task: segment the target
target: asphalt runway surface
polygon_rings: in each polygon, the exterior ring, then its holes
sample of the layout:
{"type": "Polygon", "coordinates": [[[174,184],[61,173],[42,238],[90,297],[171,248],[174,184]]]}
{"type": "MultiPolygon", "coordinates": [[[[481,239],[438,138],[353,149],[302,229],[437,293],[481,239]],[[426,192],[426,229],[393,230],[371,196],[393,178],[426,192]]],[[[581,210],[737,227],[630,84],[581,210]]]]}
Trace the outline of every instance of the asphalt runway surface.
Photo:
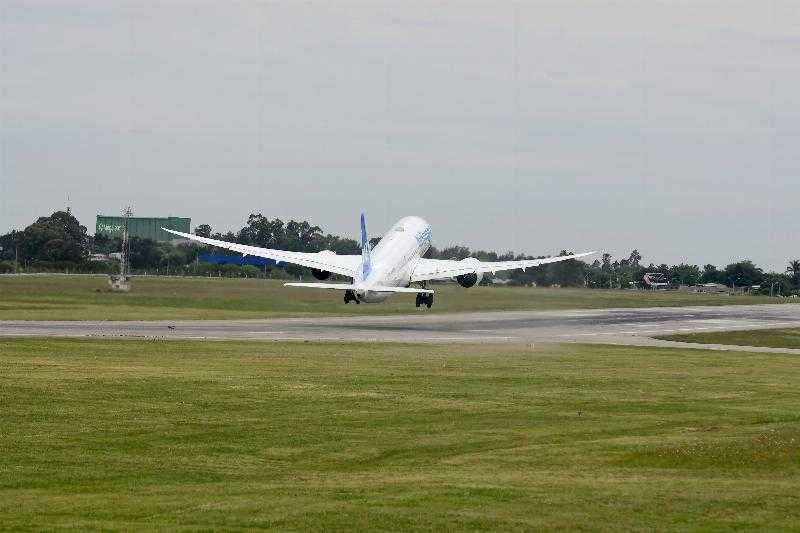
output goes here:
{"type": "MultiPolygon", "coordinates": [[[[585,310],[486,312],[475,313],[435,314],[422,310],[410,315],[215,321],[0,321],[0,336],[105,337],[230,340],[280,340],[307,341],[447,343],[452,342],[499,342],[522,343],[549,342],[579,342],[648,345],[672,345],[679,344],[655,340],[651,336],[675,333],[785,327],[800,327],[800,304],[776,304],[772,305],[585,310]]],[[[705,345],[712,349],[719,346],[705,345]]]]}

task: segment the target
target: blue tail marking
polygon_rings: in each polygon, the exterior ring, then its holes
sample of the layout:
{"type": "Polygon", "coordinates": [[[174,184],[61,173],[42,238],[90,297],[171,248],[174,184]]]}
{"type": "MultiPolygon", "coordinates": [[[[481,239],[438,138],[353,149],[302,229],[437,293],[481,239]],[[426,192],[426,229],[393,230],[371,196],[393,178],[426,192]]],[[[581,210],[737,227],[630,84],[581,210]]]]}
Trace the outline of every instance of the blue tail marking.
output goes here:
{"type": "Polygon", "coordinates": [[[371,248],[367,231],[364,212],[361,215],[361,237],[362,259],[362,280],[365,280],[369,275],[371,271],[371,248]]]}

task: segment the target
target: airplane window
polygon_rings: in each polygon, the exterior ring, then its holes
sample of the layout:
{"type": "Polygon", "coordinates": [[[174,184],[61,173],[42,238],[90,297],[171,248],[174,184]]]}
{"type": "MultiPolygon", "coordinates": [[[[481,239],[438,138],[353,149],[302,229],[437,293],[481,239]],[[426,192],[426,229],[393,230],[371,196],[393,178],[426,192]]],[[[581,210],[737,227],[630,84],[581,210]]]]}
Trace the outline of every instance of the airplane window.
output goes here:
{"type": "Polygon", "coordinates": [[[395,228],[395,231],[399,232],[403,232],[404,230],[405,229],[401,226],[397,226],[399,227],[395,228]]]}

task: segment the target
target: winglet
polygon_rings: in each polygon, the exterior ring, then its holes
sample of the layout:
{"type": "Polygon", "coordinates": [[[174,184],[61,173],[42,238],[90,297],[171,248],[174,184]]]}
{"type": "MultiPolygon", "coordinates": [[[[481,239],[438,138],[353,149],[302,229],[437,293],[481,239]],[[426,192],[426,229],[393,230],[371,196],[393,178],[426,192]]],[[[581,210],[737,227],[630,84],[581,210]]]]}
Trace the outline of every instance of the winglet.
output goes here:
{"type": "Polygon", "coordinates": [[[364,212],[361,212],[361,236],[362,258],[362,280],[366,279],[371,271],[371,248],[367,231],[364,212]]]}

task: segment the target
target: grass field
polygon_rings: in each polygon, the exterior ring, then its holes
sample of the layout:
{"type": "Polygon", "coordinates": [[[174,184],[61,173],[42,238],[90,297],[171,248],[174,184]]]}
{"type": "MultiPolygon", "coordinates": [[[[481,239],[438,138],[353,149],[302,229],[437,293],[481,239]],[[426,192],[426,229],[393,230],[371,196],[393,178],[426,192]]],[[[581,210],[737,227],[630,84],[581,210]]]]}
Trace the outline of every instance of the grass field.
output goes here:
{"type": "Polygon", "coordinates": [[[682,530],[793,529],[800,523],[800,367],[795,356],[585,345],[539,347],[366,345],[3,339],[0,346],[0,524],[7,529],[229,529],[263,527],[281,530],[385,530],[678,529],[682,530]]]}
{"type": "Polygon", "coordinates": [[[766,329],[684,334],[680,334],[657,337],[666,340],[711,344],[725,344],[730,345],[787,348],[800,349],[800,328],[784,328],[780,329],[766,329]]]}
{"type": "Polygon", "coordinates": [[[340,292],[308,289],[285,288],[280,281],[249,279],[134,277],[132,293],[124,294],[110,293],[104,277],[76,276],[0,276],[0,320],[76,320],[236,319],[297,316],[387,314],[418,312],[447,312],[493,310],[562,309],[588,309],[597,308],[772,303],[780,301],[766,297],[705,295],[673,292],[619,291],[573,289],[490,287],[462,288],[456,285],[436,285],[436,302],[432,310],[414,308],[414,295],[396,295],[381,305],[343,305],[340,292]]]}

